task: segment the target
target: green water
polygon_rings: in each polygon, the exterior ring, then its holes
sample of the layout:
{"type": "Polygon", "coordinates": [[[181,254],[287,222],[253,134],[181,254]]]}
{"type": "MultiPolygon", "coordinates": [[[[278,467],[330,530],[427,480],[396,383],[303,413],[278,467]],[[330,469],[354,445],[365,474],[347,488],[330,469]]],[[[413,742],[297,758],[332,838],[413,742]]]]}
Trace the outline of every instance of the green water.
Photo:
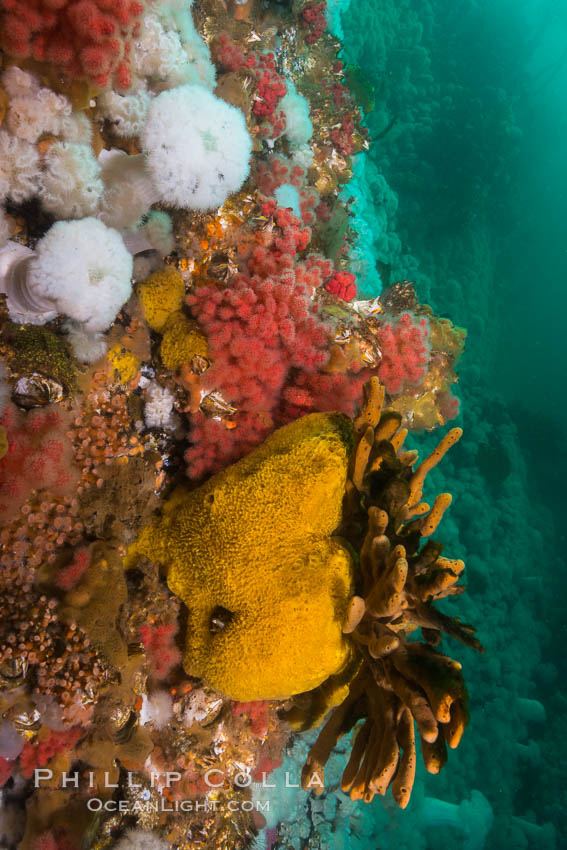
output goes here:
{"type": "MultiPolygon", "coordinates": [[[[438,310],[470,329],[460,388],[466,439],[443,474],[456,496],[454,536],[467,553],[470,609],[461,612],[477,622],[488,652],[482,659],[461,653],[470,683],[472,719],[467,739],[442,776],[424,778],[424,795],[456,803],[470,800],[471,789],[481,792],[493,811],[493,826],[486,833],[485,847],[546,847],[567,845],[565,814],[565,666],[563,646],[565,573],[564,538],[566,452],[564,443],[567,285],[567,5],[560,3],[462,2],[392,3],[355,0],[343,20],[346,50],[375,88],[375,106],[367,121],[375,136],[387,119],[397,115],[396,125],[372,147],[371,156],[399,197],[398,222],[405,246],[420,262],[422,290],[438,310]],[[547,720],[526,719],[521,698],[535,699],[544,706],[547,720]]],[[[420,839],[425,847],[481,847],[482,815],[480,807],[475,838],[455,824],[442,826],[442,815],[431,807],[433,822],[420,839]]],[[[393,832],[392,839],[379,838],[378,847],[399,846],[393,832]]],[[[418,800],[413,804],[416,821],[420,821],[418,800]]]]}
{"type": "MultiPolygon", "coordinates": [[[[333,18],[334,29],[344,38],[346,62],[352,67],[351,84],[367,90],[367,123],[374,140],[365,169],[366,192],[373,197],[373,253],[392,264],[395,277],[416,279],[419,296],[469,331],[465,357],[460,368],[461,423],[466,433],[434,481],[454,494],[453,508],[442,529],[449,548],[466,558],[468,593],[459,599],[459,617],[476,623],[487,653],[482,658],[461,647],[446,646],[463,664],[471,695],[471,724],[461,745],[440,776],[428,776],[420,765],[416,791],[405,813],[378,801],[362,812],[351,811],[346,800],[328,801],[309,815],[330,847],[480,850],[484,848],[563,848],[567,846],[566,718],[565,617],[566,414],[567,308],[567,5],[563,2],[444,0],[352,0],[347,10],[333,18]],[[401,238],[401,248],[375,235],[384,230],[385,221],[401,238]],[[398,198],[397,212],[386,210],[383,179],[398,198]]],[[[416,437],[415,445],[424,449],[434,438],[416,437]]]]}

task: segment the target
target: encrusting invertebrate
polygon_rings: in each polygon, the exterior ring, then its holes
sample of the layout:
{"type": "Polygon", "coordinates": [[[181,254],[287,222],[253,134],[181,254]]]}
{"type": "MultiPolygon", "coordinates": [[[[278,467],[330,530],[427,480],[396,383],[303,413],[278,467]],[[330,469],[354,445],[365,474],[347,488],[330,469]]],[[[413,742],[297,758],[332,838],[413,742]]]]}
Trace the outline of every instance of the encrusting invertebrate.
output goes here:
{"type": "Polygon", "coordinates": [[[464,568],[463,562],[442,557],[442,545],[427,539],[436,529],[452,497],[441,493],[431,507],[421,500],[426,475],[461,436],[461,429],[453,428],[430,455],[415,469],[416,453],[402,451],[407,430],[400,430],[401,415],[383,409],[384,389],[375,377],[365,387],[366,399],[355,422],[354,450],[349,469],[342,524],[337,533],[359,554],[358,595],[352,599],[343,629],[358,648],[362,662],[343,702],[331,714],[310,751],[302,775],[303,787],[322,786],[313,777],[322,778],[325,764],[339,738],[353,729],[359,720],[364,720],[354,739],[351,756],[342,776],[342,788],[354,799],[370,800],[377,794],[384,795],[389,785],[400,808],[406,808],[413,786],[416,765],[415,724],[420,736],[424,763],[429,773],[438,773],[447,760],[446,746],[457,747],[468,720],[466,690],[459,663],[435,650],[444,633],[477,650],[483,651],[472,627],[433,609],[432,601],[460,593],[466,588],[456,585],[464,568]],[[420,626],[426,643],[407,640],[408,635],[420,626]]]}
{"type": "Polygon", "coordinates": [[[370,800],[391,786],[399,806],[406,807],[413,787],[416,759],[414,728],[417,724],[426,770],[437,774],[447,759],[446,746],[457,747],[468,720],[467,695],[459,663],[436,651],[443,632],[482,652],[473,628],[433,608],[433,601],[465,590],[457,584],[465,565],[442,556],[442,545],[430,540],[451,500],[449,494],[440,494],[431,507],[421,499],[426,475],[461,436],[461,429],[451,429],[421,465],[416,466],[417,452],[404,451],[405,429],[400,429],[401,414],[383,409],[384,388],[375,377],[365,385],[365,400],[355,421],[337,414],[311,414],[277,430],[260,448],[189,493],[179,490],[168,502],[161,517],[146,527],[128,554],[127,567],[142,554],[166,566],[169,588],[186,602],[189,611],[184,668],[235,700],[282,699],[299,694],[283,711],[295,729],[316,725],[331,706],[336,706],[310,752],[302,776],[303,788],[322,787],[323,768],[339,738],[363,719],[341,785],[355,799],[370,800]],[[407,639],[419,627],[426,642],[407,639]]]}
{"type": "Polygon", "coordinates": [[[140,554],[165,566],[169,587],[188,607],[184,666],[189,674],[201,677],[206,684],[237,700],[287,699],[292,694],[312,690],[345,666],[353,653],[341,629],[353,591],[351,554],[333,534],[341,520],[341,509],[352,438],[352,420],[337,414],[311,414],[277,430],[259,448],[191,492],[179,487],[164,505],[162,515],[147,526],[129,552],[125,565],[133,566],[140,554]]]}

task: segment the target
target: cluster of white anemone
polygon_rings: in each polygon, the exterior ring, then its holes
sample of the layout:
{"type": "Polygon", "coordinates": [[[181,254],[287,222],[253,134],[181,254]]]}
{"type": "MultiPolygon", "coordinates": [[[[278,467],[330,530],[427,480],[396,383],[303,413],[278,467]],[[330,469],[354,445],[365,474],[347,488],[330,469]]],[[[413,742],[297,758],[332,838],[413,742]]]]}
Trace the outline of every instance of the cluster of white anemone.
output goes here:
{"type": "Polygon", "coordinates": [[[13,66],[2,74],[1,82],[9,97],[8,111],[0,136],[0,291],[6,293],[9,312],[14,321],[42,324],[61,314],[72,320],[68,327],[75,352],[88,360],[101,350],[101,333],[108,328],[131,293],[132,254],[153,249],[163,255],[173,249],[171,221],[165,213],[150,210],[158,201],[172,207],[204,211],[217,209],[247,179],[252,145],[242,112],[213,95],[215,75],[206,46],[195,30],[189,6],[170,0],[147,14],[132,54],[135,87],[126,95],[109,92],[98,96],[94,112],[98,121],[109,123],[117,135],[136,136],[141,153],[131,157],[118,150],[105,151],[96,159],[91,146],[91,125],[84,115],[73,111],[69,99],[42,86],[36,76],[13,66]],[[5,199],[21,203],[38,196],[44,209],[58,219],[32,251],[9,240],[10,228],[3,207],[5,199]],[[48,134],[58,137],[40,157],[38,140],[48,134]]]}

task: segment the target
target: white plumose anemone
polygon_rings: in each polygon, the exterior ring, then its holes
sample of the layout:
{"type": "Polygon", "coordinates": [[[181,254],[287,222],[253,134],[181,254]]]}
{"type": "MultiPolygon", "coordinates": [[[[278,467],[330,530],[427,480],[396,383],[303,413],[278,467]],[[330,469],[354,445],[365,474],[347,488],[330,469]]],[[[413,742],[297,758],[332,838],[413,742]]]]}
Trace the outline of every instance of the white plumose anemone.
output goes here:
{"type": "Polygon", "coordinates": [[[44,167],[39,178],[39,194],[44,208],[58,218],[67,219],[78,219],[96,214],[104,189],[103,183],[100,177],[101,167],[93,155],[90,145],[67,142],[56,142],[49,147],[44,157],[44,167]]]}
{"type": "Polygon", "coordinates": [[[147,169],[164,202],[173,206],[198,210],[216,209],[233,193],[239,190],[248,176],[252,144],[242,112],[214,95],[201,85],[184,85],[160,94],[151,102],[142,138],[143,147],[147,157],[147,169]]]}
{"type": "MultiPolygon", "coordinates": [[[[129,156],[117,149],[103,150],[99,156],[101,175],[105,188],[98,217],[107,225],[123,231],[135,230],[140,218],[155,204],[160,202],[173,207],[203,211],[216,209],[233,193],[240,189],[248,176],[252,144],[242,112],[218,98],[201,84],[180,86],[157,95],[149,105],[146,122],[141,138],[143,154],[129,156]]],[[[135,248],[130,236],[126,236],[128,242],[135,248]]]]}
{"type": "Polygon", "coordinates": [[[9,312],[13,320],[42,324],[59,314],[63,314],[82,324],[87,333],[95,334],[108,328],[123,304],[130,297],[133,261],[119,233],[93,218],[86,218],[78,221],[62,221],[55,223],[38,243],[34,252],[9,242],[0,254],[3,275],[0,285],[0,291],[6,292],[9,312]]]}

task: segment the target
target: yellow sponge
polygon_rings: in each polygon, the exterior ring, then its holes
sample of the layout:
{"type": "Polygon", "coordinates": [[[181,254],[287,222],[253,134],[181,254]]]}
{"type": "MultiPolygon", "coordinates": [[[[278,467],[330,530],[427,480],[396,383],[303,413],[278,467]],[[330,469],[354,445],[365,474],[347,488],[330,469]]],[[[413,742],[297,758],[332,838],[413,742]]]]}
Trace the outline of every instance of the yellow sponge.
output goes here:
{"type": "Polygon", "coordinates": [[[113,368],[114,378],[123,384],[127,384],[134,380],[140,368],[140,362],[134,353],[119,344],[117,344],[107,351],[107,359],[113,368]]]}
{"type": "Polygon", "coordinates": [[[138,553],[163,564],[168,570],[169,588],[187,604],[188,616],[184,666],[188,673],[203,678],[207,684],[240,701],[283,698],[312,689],[343,668],[349,658],[349,647],[341,632],[348,603],[353,593],[351,556],[340,540],[330,537],[339,524],[352,439],[351,420],[338,414],[311,414],[276,431],[263,445],[192,492],[177,491],[166,504],[162,517],[144,532],[127,557],[130,564],[138,553]]]}
{"type": "Polygon", "coordinates": [[[208,354],[208,344],[206,338],[197,328],[196,323],[187,318],[183,313],[179,312],[172,315],[166,323],[160,349],[161,360],[166,368],[175,371],[185,363],[190,363],[194,356],[198,355],[206,358],[208,354]]]}
{"type": "Polygon", "coordinates": [[[162,332],[165,324],[171,314],[181,309],[185,293],[185,286],[183,278],[178,269],[173,266],[165,266],[164,268],[150,275],[138,288],[138,295],[146,321],[151,328],[158,332],[162,332]]]}

